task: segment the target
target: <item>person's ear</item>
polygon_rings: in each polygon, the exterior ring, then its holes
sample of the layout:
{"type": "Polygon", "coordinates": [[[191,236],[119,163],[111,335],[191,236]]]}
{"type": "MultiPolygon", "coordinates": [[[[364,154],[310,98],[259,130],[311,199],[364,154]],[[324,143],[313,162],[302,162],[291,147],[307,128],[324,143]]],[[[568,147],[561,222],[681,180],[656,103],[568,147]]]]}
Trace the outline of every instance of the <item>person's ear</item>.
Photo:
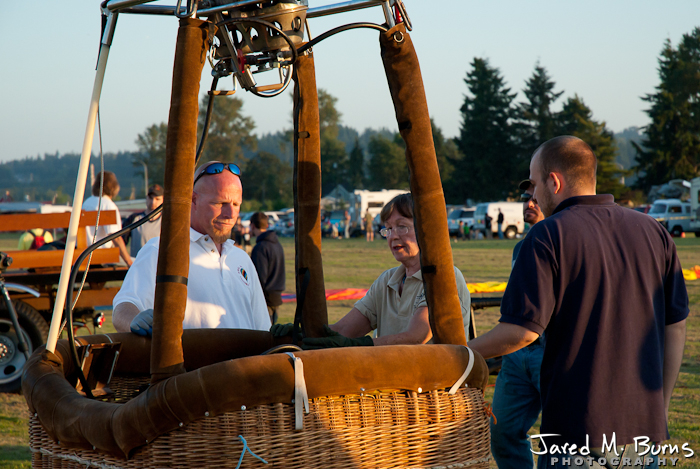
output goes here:
{"type": "Polygon", "coordinates": [[[558,194],[563,188],[563,179],[561,173],[552,172],[548,175],[552,183],[553,187],[553,192],[554,194],[558,194]]]}

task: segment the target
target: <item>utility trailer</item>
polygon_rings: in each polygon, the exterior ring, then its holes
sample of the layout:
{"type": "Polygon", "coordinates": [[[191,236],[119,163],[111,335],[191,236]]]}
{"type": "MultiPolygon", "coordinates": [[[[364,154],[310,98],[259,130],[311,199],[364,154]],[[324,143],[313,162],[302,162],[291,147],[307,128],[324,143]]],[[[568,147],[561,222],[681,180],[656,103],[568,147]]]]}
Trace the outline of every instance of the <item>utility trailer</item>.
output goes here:
{"type": "MultiPolygon", "coordinates": [[[[13,260],[2,262],[1,284],[8,293],[17,316],[19,332],[15,327],[6,301],[0,300],[0,392],[13,392],[19,389],[26,356],[21,350],[19,333],[25,339],[30,354],[47,340],[50,320],[53,310],[64,250],[57,248],[47,245],[38,250],[6,251],[0,257],[13,260]]],[[[118,248],[97,249],[93,254],[87,277],[74,311],[74,326],[93,327],[93,331],[102,325],[105,316],[95,308],[110,305],[119,288],[105,287],[106,282],[124,280],[128,267],[111,265],[120,261],[118,248]]],[[[4,232],[22,232],[33,228],[53,229],[68,228],[71,212],[61,213],[0,215],[0,230],[4,232]]],[[[81,216],[77,241],[76,258],[87,246],[86,226],[96,225],[97,212],[84,212],[81,216]]],[[[100,215],[100,225],[116,224],[116,211],[102,211],[100,215]]],[[[85,263],[79,276],[75,292],[83,278],[85,263]]]]}

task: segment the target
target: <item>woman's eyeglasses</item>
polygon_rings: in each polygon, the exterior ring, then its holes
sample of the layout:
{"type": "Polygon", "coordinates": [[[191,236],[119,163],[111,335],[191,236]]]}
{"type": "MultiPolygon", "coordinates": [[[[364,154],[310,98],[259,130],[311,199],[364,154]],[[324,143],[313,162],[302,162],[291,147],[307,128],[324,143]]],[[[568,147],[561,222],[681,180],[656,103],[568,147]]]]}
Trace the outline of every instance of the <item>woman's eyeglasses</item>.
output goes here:
{"type": "Polygon", "coordinates": [[[204,167],[204,168],[194,180],[193,187],[202,176],[207,175],[213,175],[222,173],[226,168],[233,174],[240,177],[241,171],[239,167],[235,164],[231,163],[226,163],[214,162],[204,167]]]}
{"type": "Polygon", "coordinates": [[[407,234],[410,230],[411,228],[407,226],[400,225],[394,228],[383,228],[380,230],[380,234],[385,238],[391,236],[392,232],[400,236],[407,234]]]}

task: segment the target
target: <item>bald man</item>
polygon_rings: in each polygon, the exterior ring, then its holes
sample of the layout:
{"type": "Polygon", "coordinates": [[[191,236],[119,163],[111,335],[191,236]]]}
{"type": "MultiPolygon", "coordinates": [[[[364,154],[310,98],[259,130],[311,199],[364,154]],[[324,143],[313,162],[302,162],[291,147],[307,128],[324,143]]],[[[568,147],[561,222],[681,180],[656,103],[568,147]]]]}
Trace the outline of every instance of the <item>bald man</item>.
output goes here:
{"type": "MultiPolygon", "coordinates": [[[[262,289],[254,266],[249,256],[243,251],[234,247],[234,243],[230,238],[231,231],[238,217],[242,198],[242,187],[240,179],[240,170],[236,165],[217,162],[210,162],[197,169],[192,193],[188,288],[188,294],[183,328],[227,328],[269,330],[271,325],[262,289]]],[[[159,237],[150,240],[139,252],[125,279],[122,287],[113,300],[113,324],[118,331],[124,332],[129,331],[139,335],[151,335],[159,241],[159,237]]]]}
{"type": "Polygon", "coordinates": [[[633,467],[655,467],[654,458],[648,453],[638,461],[636,457],[646,449],[635,441],[660,442],[668,439],[667,416],[671,395],[680,367],[684,345],[688,298],[674,242],[664,228],[649,216],[615,205],[612,195],[596,195],[596,157],[586,143],[576,137],[562,136],[545,142],[534,152],[530,166],[530,180],[533,187],[533,196],[546,218],[533,226],[523,243],[502,301],[500,323],[489,332],[469,342],[469,346],[487,357],[504,355],[520,349],[546,334],[546,344],[541,368],[542,420],[539,436],[532,436],[539,444],[539,468],[597,467],[593,458],[603,457],[613,464],[621,458],[630,458],[633,467]]]}

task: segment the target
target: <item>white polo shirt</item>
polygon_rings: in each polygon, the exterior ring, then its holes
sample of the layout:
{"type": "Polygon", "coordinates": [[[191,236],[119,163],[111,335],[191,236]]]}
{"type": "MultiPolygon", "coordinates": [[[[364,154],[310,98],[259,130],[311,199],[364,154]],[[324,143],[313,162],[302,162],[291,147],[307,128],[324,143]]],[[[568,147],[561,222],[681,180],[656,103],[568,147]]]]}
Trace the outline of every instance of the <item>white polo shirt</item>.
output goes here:
{"type": "MultiPolygon", "coordinates": [[[[404,280],[406,272],[404,265],[384,271],[372,285],[365,296],[353,305],[370,321],[372,329],[377,329],[377,337],[399,334],[407,330],[411,319],[417,310],[427,306],[422,278],[422,274],[420,270],[404,280]],[[399,295],[399,288],[403,280],[404,284],[401,295],[399,295]]],[[[470,320],[470,294],[463,276],[460,270],[454,266],[458,294],[465,333],[467,339],[470,320]]],[[[433,344],[433,338],[428,342],[433,344]]]]}
{"type": "MultiPolygon", "coordinates": [[[[235,247],[233,240],[228,240],[223,244],[221,256],[210,236],[190,229],[190,261],[188,281],[188,294],[183,325],[184,329],[203,328],[229,328],[262,330],[269,331],[271,324],[262,289],[254,266],[249,256],[242,250],[235,247]]],[[[155,282],[159,244],[159,236],[152,239],[139,251],[134,263],[128,271],[122,287],[113,300],[113,306],[126,302],[134,304],[140,311],[154,308],[155,282]]]]}

